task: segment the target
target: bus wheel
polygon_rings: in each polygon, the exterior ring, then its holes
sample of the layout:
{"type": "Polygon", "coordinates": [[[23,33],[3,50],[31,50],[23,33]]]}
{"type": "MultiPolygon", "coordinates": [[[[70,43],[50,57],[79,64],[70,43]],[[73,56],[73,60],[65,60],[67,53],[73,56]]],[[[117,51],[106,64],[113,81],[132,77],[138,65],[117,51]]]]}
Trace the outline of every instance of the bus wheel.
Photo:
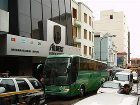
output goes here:
{"type": "Polygon", "coordinates": [[[82,86],[80,88],[80,97],[83,97],[85,94],[85,88],[86,87],[82,86]]]}

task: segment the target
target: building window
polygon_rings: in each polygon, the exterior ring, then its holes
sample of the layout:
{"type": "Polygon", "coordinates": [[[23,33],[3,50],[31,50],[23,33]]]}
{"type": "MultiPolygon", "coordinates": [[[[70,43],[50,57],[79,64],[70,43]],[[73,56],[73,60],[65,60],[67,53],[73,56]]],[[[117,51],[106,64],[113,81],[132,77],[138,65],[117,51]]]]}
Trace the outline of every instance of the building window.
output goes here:
{"type": "Polygon", "coordinates": [[[7,11],[8,11],[8,0],[0,0],[0,9],[7,11]]]}
{"type": "Polygon", "coordinates": [[[78,44],[77,47],[80,48],[81,48],[81,44],[78,44]]]}
{"type": "Polygon", "coordinates": [[[91,47],[89,47],[89,55],[91,55],[91,47]]]}
{"type": "Polygon", "coordinates": [[[73,26],[73,37],[77,37],[77,27],[73,26]]]}
{"type": "Polygon", "coordinates": [[[60,10],[59,5],[59,0],[54,0],[50,3],[52,3],[52,12],[51,10],[52,14],[52,19],[51,20],[55,22],[60,24],[60,13],[59,8],[60,10]]]}
{"type": "MultiPolygon", "coordinates": [[[[62,0],[61,1],[59,0],[59,5],[60,13],[60,24],[65,26],[66,24],[66,15],[65,6],[65,2],[66,1],[62,0]]],[[[46,1],[47,0],[45,0],[45,1],[46,1]]]]}
{"type": "Polygon", "coordinates": [[[74,7],[73,9],[73,18],[76,18],[77,20],[77,11],[74,7]]]}
{"type": "Polygon", "coordinates": [[[87,23],[87,15],[88,14],[84,13],[84,22],[87,23]]]}
{"type": "Polygon", "coordinates": [[[84,45],[84,55],[87,55],[87,46],[84,45]]]}
{"type": "Polygon", "coordinates": [[[140,60],[138,60],[138,64],[140,64],[140,60]]]}
{"type": "Polygon", "coordinates": [[[87,31],[88,30],[84,29],[84,39],[87,39],[87,31]]]}
{"type": "Polygon", "coordinates": [[[92,57],[93,55],[93,47],[91,51],[92,57]]]}
{"type": "Polygon", "coordinates": [[[32,38],[35,39],[43,40],[43,30],[42,15],[42,4],[41,3],[34,0],[31,0],[31,10],[32,24],[31,23],[32,27],[32,38]]]}
{"type": "Polygon", "coordinates": [[[94,37],[92,32],[92,43],[93,41],[93,37],[94,37]]]}
{"type": "MultiPolygon", "coordinates": [[[[72,31],[72,21],[71,8],[71,0],[64,0],[65,2],[66,16],[66,42],[65,40],[66,44],[67,45],[72,45],[73,44],[72,31]]],[[[62,0],[59,0],[60,3],[62,0]]],[[[53,1],[55,0],[50,0],[53,1]]]]}
{"type": "Polygon", "coordinates": [[[113,15],[110,15],[110,19],[113,19],[113,15]]]}
{"type": "Polygon", "coordinates": [[[89,39],[91,42],[91,32],[89,32],[89,39]]]}
{"type": "Polygon", "coordinates": [[[91,17],[89,15],[89,24],[91,27],[91,17]]]}

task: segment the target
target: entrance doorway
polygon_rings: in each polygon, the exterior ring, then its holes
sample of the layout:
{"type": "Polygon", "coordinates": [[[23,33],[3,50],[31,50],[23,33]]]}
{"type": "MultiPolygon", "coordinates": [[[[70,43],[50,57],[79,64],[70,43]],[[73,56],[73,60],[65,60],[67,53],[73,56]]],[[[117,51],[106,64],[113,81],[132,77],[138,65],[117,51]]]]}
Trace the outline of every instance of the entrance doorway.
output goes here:
{"type": "Polygon", "coordinates": [[[10,76],[13,76],[18,75],[18,71],[19,67],[18,57],[11,57],[7,56],[3,56],[1,57],[0,58],[0,73],[4,73],[8,72],[10,76]]]}

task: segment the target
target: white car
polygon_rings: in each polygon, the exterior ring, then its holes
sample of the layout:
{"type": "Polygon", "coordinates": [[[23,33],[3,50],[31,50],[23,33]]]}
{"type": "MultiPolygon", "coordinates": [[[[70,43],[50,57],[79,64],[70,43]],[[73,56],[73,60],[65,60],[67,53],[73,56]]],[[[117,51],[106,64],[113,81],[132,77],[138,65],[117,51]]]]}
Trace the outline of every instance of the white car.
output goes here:
{"type": "Polygon", "coordinates": [[[124,84],[129,84],[131,88],[133,85],[133,74],[131,72],[121,71],[123,72],[118,72],[116,73],[113,81],[120,83],[121,83],[122,86],[124,86],[124,84]]]}
{"type": "Polygon", "coordinates": [[[103,93],[101,94],[97,94],[84,99],[74,104],[75,105],[140,105],[139,101],[139,97],[130,95],[118,94],[107,93],[103,93]]]}
{"type": "Polygon", "coordinates": [[[16,105],[20,104],[25,103],[28,105],[40,105],[44,103],[45,101],[45,94],[42,86],[40,82],[36,79],[32,77],[25,77],[27,76],[22,77],[18,76],[20,77],[8,77],[6,78],[0,77],[0,105],[16,105]],[[8,101],[5,101],[6,100],[8,101]]]}
{"type": "Polygon", "coordinates": [[[117,83],[113,81],[106,81],[106,82],[102,84],[102,86],[98,89],[97,93],[118,93],[118,92],[121,88],[122,87],[120,83],[117,83]]]}

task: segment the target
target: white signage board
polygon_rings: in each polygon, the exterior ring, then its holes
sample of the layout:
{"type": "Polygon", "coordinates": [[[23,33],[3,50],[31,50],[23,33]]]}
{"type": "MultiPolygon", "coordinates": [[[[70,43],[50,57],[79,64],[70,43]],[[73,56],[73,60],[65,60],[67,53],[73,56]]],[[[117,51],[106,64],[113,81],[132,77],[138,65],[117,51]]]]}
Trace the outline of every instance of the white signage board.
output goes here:
{"type": "Polygon", "coordinates": [[[13,55],[28,56],[46,56],[47,54],[47,42],[45,41],[38,40],[30,38],[22,37],[14,35],[8,34],[7,35],[7,55],[13,55]]]}
{"type": "Polygon", "coordinates": [[[47,41],[44,41],[30,38],[24,37],[8,34],[7,35],[7,54],[5,55],[11,55],[28,56],[34,56],[47,57],[49,55],[67,54],[80,54],[80,49],[78,48],[66,45],[65,44],[65,36],[66,32],[65,31],[65,27],[49,20],[48,19],[47,26],[47,41]],[[60,26],[55,28],[57,29],[61,29],[61,30],[60,34],[57,36],[54,36],[54,26],[60,26]],[[55,40],[58,39],[57,41],[55,40]]]}

